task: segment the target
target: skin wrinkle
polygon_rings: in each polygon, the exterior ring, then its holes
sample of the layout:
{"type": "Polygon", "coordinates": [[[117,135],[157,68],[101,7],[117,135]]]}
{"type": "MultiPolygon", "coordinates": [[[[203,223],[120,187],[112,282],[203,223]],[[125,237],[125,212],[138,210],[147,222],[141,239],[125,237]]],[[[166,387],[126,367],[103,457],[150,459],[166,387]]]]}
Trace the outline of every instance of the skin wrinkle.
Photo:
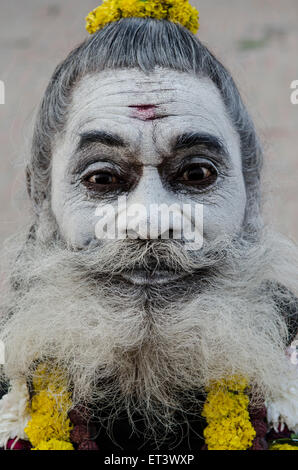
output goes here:
{"type": "MultiPolygon", "coordinates": [[[[125,82],[123,75],[119,77],[118,69],[130,71],[135,69],[144,71],[140,80],[148,82],[155,83],[150,89],[163,88],[173,88],[172,77],[163,77],[163,81],[156,75],[152,77],[153,71],[179,71],[177,76],[181,77],[186,72],[190,78],[201,77],[210,77],[225,105],[225,110],[232,122],[241,145],[241,159],[243,166],[243,174],[247,195],[247,202],[244,223],[251,237],[255,238],[262,224],[260,213],[260,173],[263,158],[261,146],[252,121],[242,101],[236,86],[230,74],[202,43],[177,25],[166,22],[158,22],[133,18],[129,18],[117,23],[112,23],[78,47],[58,66],[46,91],[36,124],[33,138],[32,157],[28,165],[28,189],[34,202],[34,212],[37,216],[42,210],[40,206],[45,197],[49,200],[51,193],[51,170],[54,142],[65,130],[74,91],[81,79],[89,74],[106,71],[110,79],[106,81],[109,88],[104,91],[110,93],[109,85],[111,81],[125,82]],[[131,35],[137,34],[140,39],[132,48],[131,35]],[[152,50],[152,41],[160,46],[152,50]],[[181,49],[181,40],[185,47],[181,49]]],[[[132,89],[132,83],[126,80],[126,89],[132,89]]],[[[139,77],[134,76],[136,81],[140,82],[139,77]]],[[[103,89],[105,85],[101,83],[103,89]]]]}
{"type": "MultiPolygon", "coordinates": [[[[230,74],[199,40],[177,24],[138,18],[128,18],[108,25],[88,39],[57,67],[44,96],[36,122],[28,171],[28,180],[34,216],[29,234],[28,228],[5,249],[2,266],[8,270],[3,273],[0,336],[5,345],[5,363],[1,372],[5,382],[21,377],[31,383],[37,358],[65,372],[74,405],[89,405],[92,416],[102,421],[101,414],[109,405],[107,428],[124,410],[133,430],[136,423],[134,412],[138,410],[146,425],[146,437],[154,437],[158,445],[172,430],[179,439],[179,423],[175,416],[177,411],[186,422],[193,410],[196,420],[201,414],[198,392],[204,393],[212,382],[234,374],[246,377],[252,388],[253,405],[280,397],[283,386],[296,379],[284,351],[294,337],[297,300],[298,251],[284,236],[264,230],[260,213],[260,176],[263,154],[254,126],[230,74]],[[103,165],[95,161],[103,157],[115,162],[133,183],[125,191],[130,203],[143,199],[146,204],[155,200],[205,203],[205,242],[201,250],[188,251],[179,240],[122,240],[100,241],[94,239],[94,207],[116,203],[117,191],[93,193],[81,182],[82,167],[86,163],[94,168],[103,165]],[[199,193],[173,185],[180,159],[200,154],[213,161],[221,174],[212,188],[199,193]],[[221,139],[226,146],[228,159],[214,149],[199,146],[182,152],[171,150],[171,142],[183,132],[202,132],[221,139]],[[76,149],[82,130],[116,132],[131,144],[124,149],[94,146],[77,153],[76,149]],[[144,94],[163,103],[168,116],[153,122],[131,119],[128,108],[134,98],[139,105],[144,94]],[[244,190],[243,179],[246,191],[246,212],[243,223],[244,190]],[[59,222],[52,212],[52,196],[59,222]],[[289,321],[289,304],[293,318],[289,321]],[[241,232],[229,239],[241,227],[241,232]],[[163,98],[157,90],[164,90],[163,98]]],[[[199,449],[196,440],[191,449],[199,449]]]]}
{"type": "MultiPolygon", "coordinates": [[[[143,167],[143,174],[136,187],[127,195],[130,203],[141,202],[147,206],[151,203],[166,203],[170,205],[176,202],[204,203],[206,207],[204,218],[205,240],[211,240],[224,233],[230,235],[239,230],[244,216],[246,197],[241,165],[239,139],[227,115],[221,98],[217,90],[209,79],[193,77],[188,74],[169,70],[157,69],[148,82],[145,74],[139,70],[120,70],[117,74],[107,71],[85,77],[75,90],[64,136],[56,147],[53,157],[52,176],[52,208],[63,236],[71,246],[79,248],[86,245],[86,240],[94,239],[96,219],[94,214],[99,200],[88,201],[88,209],[84,203],[87,191],[78,184],[70,184],[70,177],[68,169],[80,136],[84,133],[99,130],[116,133],[125,141],[133,145],[128,149],[97,147],[95,151],[116,161],[129,160],[129,155],[134,156],[143,167]],[[176,135],[191,131],[213,134],[226,145],[231,161],[228,177],[224,177],[213,190],[202,194],[195,194],[183,191],[174,193],[162,185],[157,168],[167,156],[171,161],[170,144],[176,135]],[[128,107],[141,103],[138,94],[142,95],[141,105],[158,103],[157,112],[167,116],[162,120],[146,121],[131,119],[132,110],[128,107]],[[157,91],[168,87],[162,85],[171,81],[171,91],[166,93],[157,91]],[[137,91],[136,96],[126,93],[125,85],[128,84],[128,91],[137,91]],[[160,107],[161,95],[165,104],[160,107]],[[73,196],[76,203],[70,203],[73,196]],[[151,86],[156,91],[149,91],[151,86]]],[[[93,155],[93,150],[86,150],[85,154],[75,155],[83,161],[85,155],[93,155]]],[[[186,154],[191,155],[193,151],[185,150],[186,154]]],[[[107,196],[107,203],[111,203],[111,198],[107,196]]]]}

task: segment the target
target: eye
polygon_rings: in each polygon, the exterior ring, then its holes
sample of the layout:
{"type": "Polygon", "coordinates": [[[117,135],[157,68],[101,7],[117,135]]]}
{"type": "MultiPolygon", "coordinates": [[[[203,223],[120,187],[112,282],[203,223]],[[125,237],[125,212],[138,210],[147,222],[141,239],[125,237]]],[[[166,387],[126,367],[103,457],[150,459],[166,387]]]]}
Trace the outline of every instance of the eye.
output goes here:
{"type": "Polygon", "coordinates": [[[210,169],[206,167],[196,165],[195,167],[189,168],[183,173],[182,178],[186,181],[191,181],[195,182],[196,181],[200,181],[204,180],[212,175],[212,173],[210,169]]]}
{"type": "Polygon", "coordinates": [[[209,186],[215,182],[217,178],[217,171],[215,167],[211,164],[200,162],[193,162],[188,165],[184,166],[180,171],[178,175],[177,179],[180,183],[191,186],[195,186],[201,188],[205,188],[209,186]]]}
{"type": "Polygon", "coordinates": [[[100,172],[89,177],[86,181],[92,184],[101,185],[106,185],[117,184],[118,182],[118,178],[114,175],[110,173],[106,172],[100,172]]]}
{"type": "Polygon", "coordinates": [[[108,171],[98,171],[98,172],[91,174],[85,176],[83,182],[84,185],[91,189],[97,190],[106,189],[110,187],[112,189],[121,185],[123,182],[121,178],[118,175],[108,171]]]}

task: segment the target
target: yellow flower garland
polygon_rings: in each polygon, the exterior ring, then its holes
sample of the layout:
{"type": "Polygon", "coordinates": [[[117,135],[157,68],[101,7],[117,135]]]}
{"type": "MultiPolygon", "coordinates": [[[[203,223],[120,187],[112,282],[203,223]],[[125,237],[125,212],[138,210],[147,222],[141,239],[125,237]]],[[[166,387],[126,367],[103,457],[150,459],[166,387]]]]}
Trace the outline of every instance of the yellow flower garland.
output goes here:
{"type": "Polygon", "coordinates": [[[205,442],[209,450],[245,450],[250,448],[255,437],[256,433],[251,423],[248,411],[249,399],[244,393],[248,383],[244,379],[235,377],[230,379],[214,383],[209,389],[207,399],[204,406],[202,414],[206,419],[208,424],[204,431],[205,442]]]}
{"type": "Polygon", "coordinates": [[[72,426],[67,414],[71,406],[71,394],[66,391],[66,384],[61,374],[53,374],[48,371],[46,366],[39,366],[36,371],[36,375],[33,381],[34,393],[32,400],[30,409],[31,419],[24,430],[33,446],[32,450],[75,450],[70,441],[70,433],[72,426]]]}
{"type": "MultiPolygon", "coordinates": [[[[252,445],[256,433],[250,421],[248,409],[249,399],[245,392],[248,385],[246,380],[240,377],[233,377],[214,383],[209,387],[206,401],[204,405],[202,415],[207,419],[207,426],[204,431],[205,442],[209,450],[248,450],[252,445]]],[[[53,373],[43,364],[37,368],[36,375],[33,381],[34,394],[30,406],[28,405],[31,418],[24,430],[32,445],[32,450],[75,450],[70,440],[70,433],[73,427],[68,417],[68,412],[72,404],[70,392],[67,392],[67,384],[61,373],[53,373]]],[[[298,446],[276,441],[270,446],[270,450],[298,450],[298,446]]]]}
{"type": "Polygon", "coordinates": [[[188,0],[103,0],[101,5],[88,14],[86,18],[86,28],[89,33],[93,34],[98,30],[102,28],[108,23],[117,21],[122,18],[133,17],[148,17],[158,19],[163,19],[177,23],[182,25],[196,35],[199,28],[199,14],[196,8],[190,5],[188,0]]]}
{"type": "Polygon", "coordinates": [[[274,444],[270,446],[270,450],[298,450],[298,446],[293,445],[289,444],[274,444]]]}

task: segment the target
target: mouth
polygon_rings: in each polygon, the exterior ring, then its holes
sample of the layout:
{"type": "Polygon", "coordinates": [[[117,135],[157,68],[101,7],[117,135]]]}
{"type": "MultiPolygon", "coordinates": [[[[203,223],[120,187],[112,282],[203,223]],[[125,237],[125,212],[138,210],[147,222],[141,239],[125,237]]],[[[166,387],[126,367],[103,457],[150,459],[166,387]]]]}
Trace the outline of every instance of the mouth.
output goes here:
{"type": "Polygon", "coordinates": [[[183,278],[185,276],[181,273],[176,273],[164,270],[155,270],[151,272],[141,269],[136,269],[130,272],[122,273],[122,278],[127,281],[133,284],[138,285],[161,285],[170,283],[178,280],[183,278]]]}

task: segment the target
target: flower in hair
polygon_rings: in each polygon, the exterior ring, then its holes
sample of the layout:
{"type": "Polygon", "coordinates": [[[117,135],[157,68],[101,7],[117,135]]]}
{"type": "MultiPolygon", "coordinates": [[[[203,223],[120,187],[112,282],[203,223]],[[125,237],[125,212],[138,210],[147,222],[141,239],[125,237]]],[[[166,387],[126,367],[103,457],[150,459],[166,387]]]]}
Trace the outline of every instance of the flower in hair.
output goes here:
{"type": "Polygon", "coordinates": [[[124,18],[132,17],[153,18],[160,20],[166,20],[178,23],[188,29],[193,33],[196,34],[199,28],[199,14],[196,8],[191,5],[187,0],[103,0],[103,3],[86,16],[86,28],[89,33],[93,34],[110,22],[114,22],[124,18]]]}

